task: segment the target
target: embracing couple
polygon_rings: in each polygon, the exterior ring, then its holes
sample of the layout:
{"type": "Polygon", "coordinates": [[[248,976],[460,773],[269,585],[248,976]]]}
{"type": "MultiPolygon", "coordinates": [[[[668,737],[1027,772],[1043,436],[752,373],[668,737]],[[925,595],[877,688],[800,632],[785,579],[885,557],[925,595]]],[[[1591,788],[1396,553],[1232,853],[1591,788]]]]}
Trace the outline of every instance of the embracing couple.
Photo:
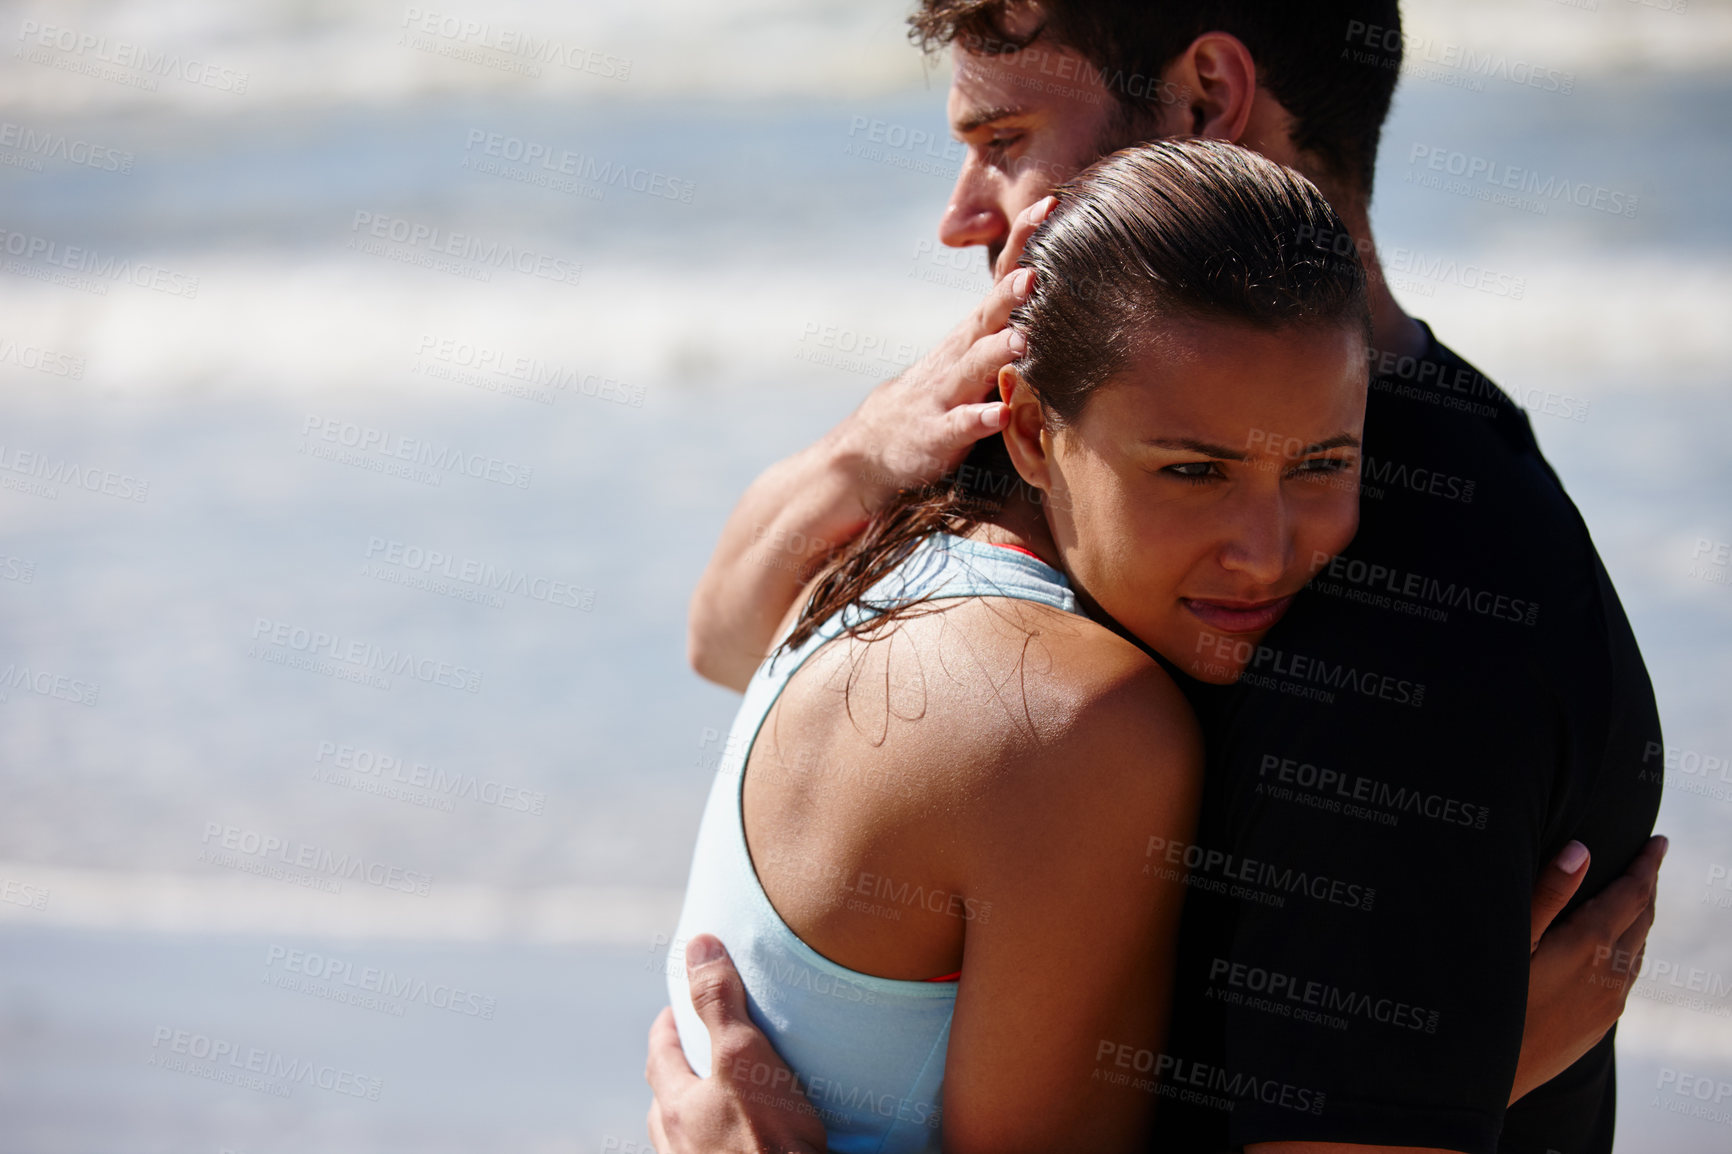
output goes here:
{"type": "Polygon", "coordinates": [[[1424,1150],[1577,1154],[1611,1150],[1615,1101],[1613,1035],[1629,976],[1653,918],[1659,785],[1642,763],[1660,741],[1656,706],[1639,650],[1584,525],[1509,398],[1400,310],[1381,278],[1367,223],[1376,148],[1400,64],[1397,3],[924,0],[911,22],[923,46],[954,49],[949,119],[968,152],[940,229],[948,245],[986,245],[998,280],[979,309],[923,362],[879,388],[832,435],[764,473],[738,505],[692,603],[692,660],[702,674],[746,693],[701,823],[665,1011],[650,1034],[651,1136],[661,1151],[1249,1151],[1424,1150]],[[804,569],[761,544],[793,538],[836,543],[804,569]],[[1375,62],[1353,42],[1383,29],[1375,62]]]}

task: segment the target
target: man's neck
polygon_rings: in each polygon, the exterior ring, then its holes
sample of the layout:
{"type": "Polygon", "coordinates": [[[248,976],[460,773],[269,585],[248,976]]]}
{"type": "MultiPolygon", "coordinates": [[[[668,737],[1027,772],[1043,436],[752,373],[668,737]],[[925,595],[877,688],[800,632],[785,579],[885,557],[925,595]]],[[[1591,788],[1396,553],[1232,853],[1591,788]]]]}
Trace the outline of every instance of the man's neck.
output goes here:
{"type": "Polygon", "coordinates": [[[1400,356],[1420,356],[1427,344],[1423,327],[1405,312],[1390,292],[1370,228],[1367,208],[1363,197],[1345,196],[1330,199],[1354,239],[1366,271],[1368,300],[1374,331],[1373,338],[1376,350],[1400,356]]]}
{"type": "Polygon", "coordinates": [[[1293,143],[1294,118],[1267,89],[1260,87],[1244,132],[1237,142],[1299,171],[1317,186],[1350,232],[1366,272],[1368,301],[1373,327],[1373,342],[1378,351],[1403,356],[1421,356],[1428,345],[1423,327],[1401,308],[1392,296],[1383,273],[1369,223],[1369,194],[1353,180],[1344,180],[1315,154],[1296,149],[1293,143]]]}

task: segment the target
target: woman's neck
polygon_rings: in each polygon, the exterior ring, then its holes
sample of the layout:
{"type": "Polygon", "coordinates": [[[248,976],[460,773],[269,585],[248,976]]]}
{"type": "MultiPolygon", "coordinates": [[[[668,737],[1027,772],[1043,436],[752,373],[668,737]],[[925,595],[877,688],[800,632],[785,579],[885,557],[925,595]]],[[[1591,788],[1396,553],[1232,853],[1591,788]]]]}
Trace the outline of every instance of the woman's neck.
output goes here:
{"type": "Polygon", "coordinates": [[[969,538],[987,543],[1015,545],[1031,552],[1048,565],[1068,575],[1042,509],[1026,497],[1019,494],[1008,499],[999,511],[978,523],[966,534],[969,538]]]}
{"type": "Polygon", "coordinates": [[[965,536],[984,543],[1014,545],[1028,550],[1064,575],[1085,615],[1153,656],[1153,650],[1103,610],[1077,581],[1064,564],[1043,510],[1029,499],[1019,496],[1012,499],[995,515],[976,524],[965,536]]]}

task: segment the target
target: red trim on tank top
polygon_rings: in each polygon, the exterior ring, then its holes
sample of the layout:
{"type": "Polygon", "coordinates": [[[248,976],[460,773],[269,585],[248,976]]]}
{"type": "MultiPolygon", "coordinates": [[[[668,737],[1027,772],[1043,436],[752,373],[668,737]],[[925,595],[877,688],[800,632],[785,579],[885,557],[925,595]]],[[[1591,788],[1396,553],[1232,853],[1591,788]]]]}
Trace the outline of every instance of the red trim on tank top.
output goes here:
{"type": "Polygon", "coordinates": [[[939,982],[958,981],[961,975],[961,970],[954,973],[934,978],[924,979],[928,982],[939,982]]]}

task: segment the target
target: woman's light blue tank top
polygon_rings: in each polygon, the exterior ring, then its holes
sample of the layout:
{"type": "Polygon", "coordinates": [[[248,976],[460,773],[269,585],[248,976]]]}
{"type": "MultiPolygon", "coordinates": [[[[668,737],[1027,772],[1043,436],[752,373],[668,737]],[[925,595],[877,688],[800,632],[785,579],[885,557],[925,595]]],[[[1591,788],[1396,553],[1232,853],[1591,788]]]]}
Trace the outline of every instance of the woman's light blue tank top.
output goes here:
{"type": "MultiPolygon", "coordinates": [[[[725,943],[743,978],[751,1017],[786,1061],[828,1130],[830,1150],[843,1154],[909,1154],[940,1151],[941,1087],[957,983],[895,980],[863,974],[829,961],[800,940],[779,916],[759,883],[746,845],[741,806],[744,766],[761,725],[787,682],[809,657],[849,623],[875,616],[893,604],[918,598],[1006,597],[1035,601],[1075,614],[1078,606],[1064,576],[1029,554],[941,533],[921,542],[907,560],[867,592],[865,609],[853,606],[829,619],[802,647],[764,662],[752,679],[731,730],[700,826],[686,896],[668,966],[669,993],[685,1055],[699,1075],[710,1074],[709,1036],[692,1005],[682,960],[685,941],[699,933],[713,933],[725,943]]],[[[758,1071],[734,1072],[758,1084],[767,1096],[787,1098],[795,1088],[758,1071]]]]}

